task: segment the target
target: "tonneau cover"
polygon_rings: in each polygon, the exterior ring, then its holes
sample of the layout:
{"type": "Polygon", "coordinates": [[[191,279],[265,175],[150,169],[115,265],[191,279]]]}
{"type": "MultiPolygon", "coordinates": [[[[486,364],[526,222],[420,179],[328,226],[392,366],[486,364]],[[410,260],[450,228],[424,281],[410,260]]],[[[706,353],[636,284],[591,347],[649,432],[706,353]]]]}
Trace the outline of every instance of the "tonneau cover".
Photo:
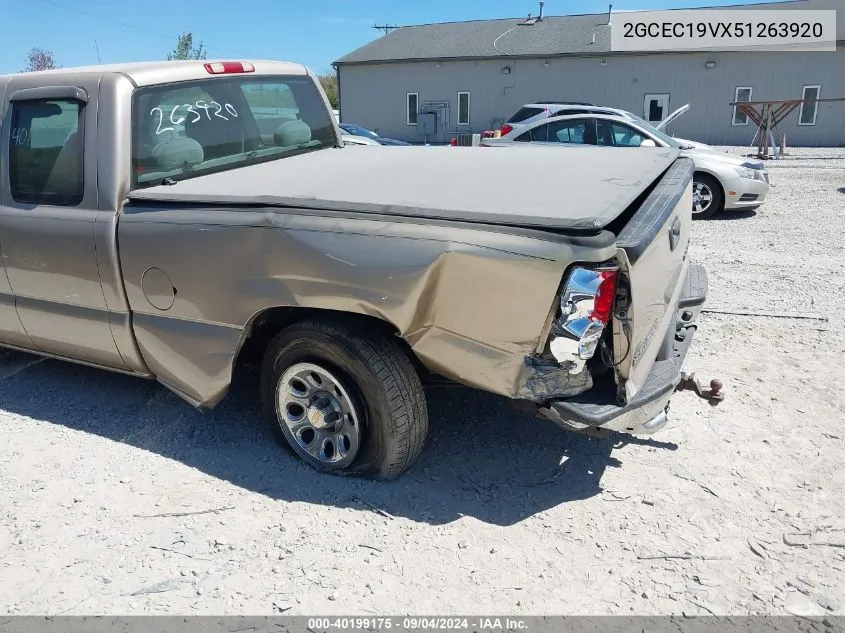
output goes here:
{"type": "Polygon", "coordinates": [[[615,148],[582,146],[485,148],[481,147],[399,147],[382,146],[331,148],[184,180],[171,185],[160,185],[130,192],[130,200],[192,204],[255,205],[347,211],[594,232],[609,224],[670,166],[680,153],[674,148],[615,148]]]}

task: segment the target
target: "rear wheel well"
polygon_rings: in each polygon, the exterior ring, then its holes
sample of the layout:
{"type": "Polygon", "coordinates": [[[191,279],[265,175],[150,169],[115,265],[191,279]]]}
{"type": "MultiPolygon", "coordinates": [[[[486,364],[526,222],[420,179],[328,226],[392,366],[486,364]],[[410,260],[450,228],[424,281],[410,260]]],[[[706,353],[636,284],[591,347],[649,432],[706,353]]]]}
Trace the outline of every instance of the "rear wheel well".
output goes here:
{"type": "Polygon", "coordinates": [[[396,338],[421,377],[427,374],[427,370],[414,353],[406,341],[399,336],[399,330],[390,322],[372,316],[340,311],[302,307],[274,307],[263,310],[255,316],[247,327],[247,334],[237,356],[236,365],[247,365],[260,366],[265,351],[275,336],[286,327],[305,320],[318,318],[337,322],[354,323],[356,328],[370,332],[396,338]]]}

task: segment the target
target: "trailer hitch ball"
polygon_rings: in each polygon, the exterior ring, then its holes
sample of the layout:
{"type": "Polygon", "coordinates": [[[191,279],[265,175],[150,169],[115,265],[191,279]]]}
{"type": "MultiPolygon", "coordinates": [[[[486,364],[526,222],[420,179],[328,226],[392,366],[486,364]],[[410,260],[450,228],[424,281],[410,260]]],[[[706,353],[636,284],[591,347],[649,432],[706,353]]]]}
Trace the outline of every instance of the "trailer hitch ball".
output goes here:
{"type": "Polygon", "coordinates": [[[689,390],[693,391],[700,397],[706,400],[713,406],[724,400],[723,383],[720,379],[715,378],[710,380],[709,385],[709,389],[704,388],[696,377],[694,373],[681,372],[681,380],[677,388],[677,391],[689,390]]]}
{"type": "Polygon", "coordinates": [[[721,395],[721,391],[723,387],[722,381],[716,378],[710,380],[710,396],[717,396],[721,395]]]}

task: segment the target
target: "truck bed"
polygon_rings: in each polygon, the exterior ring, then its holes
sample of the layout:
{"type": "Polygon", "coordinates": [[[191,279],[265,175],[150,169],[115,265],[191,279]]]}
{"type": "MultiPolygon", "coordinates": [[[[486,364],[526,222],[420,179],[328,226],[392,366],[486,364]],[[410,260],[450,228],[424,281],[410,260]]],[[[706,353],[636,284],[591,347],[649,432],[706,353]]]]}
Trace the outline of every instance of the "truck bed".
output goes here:
{"type": "Polygon", "coordinates": [[[670,167],[679,151],[667,148],[640,148],[635,152],[597,147],[550,148],[512,147],[505,151],[487,148],[419,147],[348,147],[316,151],[277,161],[248,166],[133,191],[129,199],[167,203],[277,206],[430,218],[595,233],[609,224],[670,167]]]}

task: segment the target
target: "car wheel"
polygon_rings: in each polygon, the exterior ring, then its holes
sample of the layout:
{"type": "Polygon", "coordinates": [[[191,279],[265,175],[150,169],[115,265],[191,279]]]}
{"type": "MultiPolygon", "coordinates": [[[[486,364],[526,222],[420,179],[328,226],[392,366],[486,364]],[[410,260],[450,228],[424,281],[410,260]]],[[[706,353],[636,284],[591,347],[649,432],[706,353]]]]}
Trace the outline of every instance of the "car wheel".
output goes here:
{"type": "Polygon", "coordinates": [[[407,355],[387,333],[368,333],[349,324],[327,320],[313,320],[294,324],[277,335],[266,351],[261,370],[261,396],[264,415],[276,439],[290,448],[309,465],[320,471],[338,474],[359,474],[381,479],[394,479],[412,465],[422,451],[428,428],[427,408],[419,376],[407,355]]]}
{"type": "Polygon", "coordinates": [[[693,202],[692,215],[694,219],[703,219],[711,217],[722,210],[724,205],[724,195],[720,184],[715,178],[707,174],[696,172],[693,177],[693,202]]]}

